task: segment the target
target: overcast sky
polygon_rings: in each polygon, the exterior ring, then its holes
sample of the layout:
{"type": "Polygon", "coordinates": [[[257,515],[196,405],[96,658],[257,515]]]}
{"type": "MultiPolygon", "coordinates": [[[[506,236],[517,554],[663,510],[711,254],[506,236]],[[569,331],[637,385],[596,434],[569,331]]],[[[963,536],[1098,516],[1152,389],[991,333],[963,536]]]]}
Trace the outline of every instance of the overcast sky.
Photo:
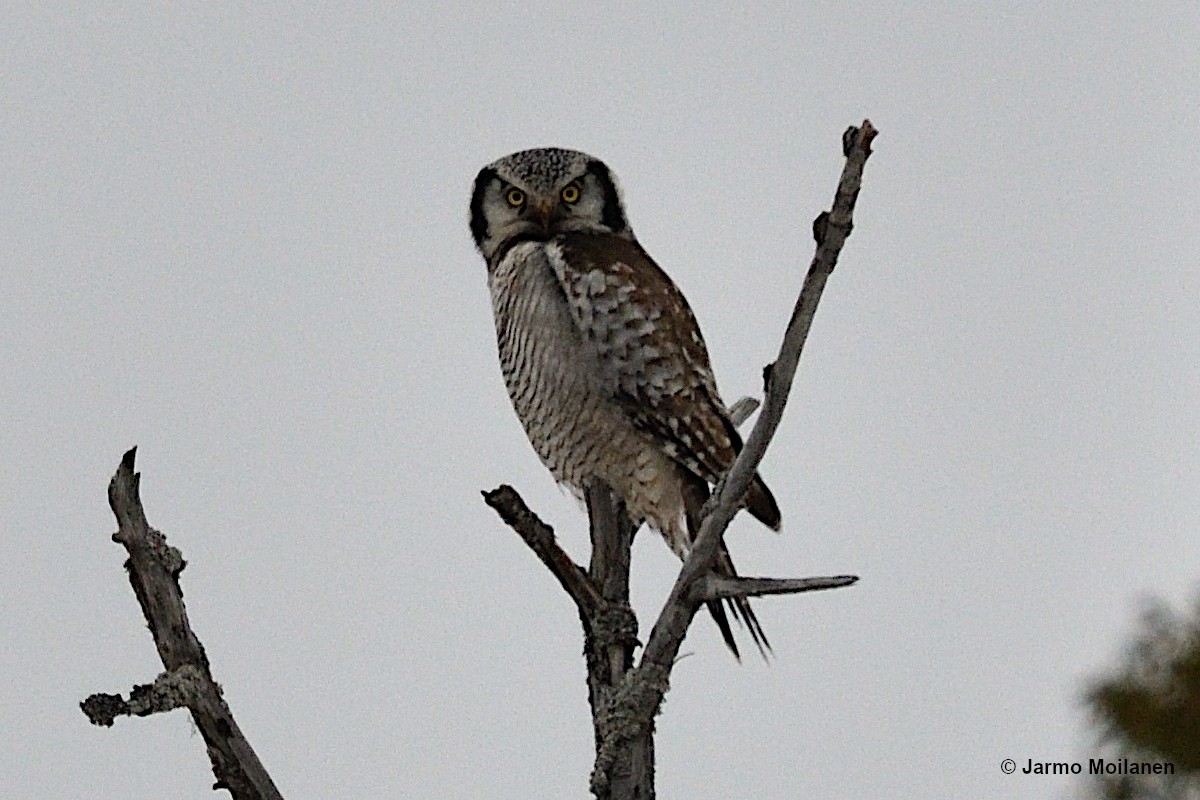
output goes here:
{"type": "MultiPolygon", "coordinates": [[[[480,166],[515,149],[558,144],[601,156],[623,183],[630,220],[643,245],[682,287],[700,319],[726,400],[759,390],[812,254],[810,222],[833,198],[844,128],[868,116],[880,130],[850,239],[820,307],[784,422],[762,468],[785,514],[782,535],[740,518],[726,540],[744,573],[783,576],[858,573],[855,588],[757,603],[778,658],[736,664],[705,616],[692,628],[657,727],[660,798],[1062,798],[1070,780],[1000,773],[1001,760],[1074,760],[1098,754],[1078,707],[1082,679],[1116,660],[1146,595],[1182,604],[1200,582],[1200,272],[1200,47],[1200,7],[1194,2],[949,4],[760,4],[753,12],[712,5],[406,3],[352,11],[172,4],[50,10],[37,3],[10,5],[0,22],[0,438],[4,557],[0,562],[0,794],[8,798],[212,798],[208,758],[184,711],[94,729],[76,707],[87,694],[149,682],[162,668],[122,568],[105,487],[124,450],[137,443],[146,512],[190,562],[182,578],[190,618],[241,725],[286,797],[584,798],[593,756],[578,616],[559,586],[478,495],[504,481],[516,486],[579,561],[587,558],[585,516],[554,484],[526,441],[500,381],[484,266],[466,230],[470,183],[480,166]]],[[[647,632],[678,567],[659,539],[641,536],[635,550],[635,603],[647,632]]]]}

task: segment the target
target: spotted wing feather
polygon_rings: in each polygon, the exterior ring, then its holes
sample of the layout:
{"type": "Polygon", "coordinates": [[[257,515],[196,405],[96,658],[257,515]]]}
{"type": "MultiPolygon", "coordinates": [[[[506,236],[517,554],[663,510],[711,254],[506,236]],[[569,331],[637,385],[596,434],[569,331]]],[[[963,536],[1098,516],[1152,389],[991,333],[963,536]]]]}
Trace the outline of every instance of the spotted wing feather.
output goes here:
{"type": "Polygon", "coordinates": [[[657,435],[673,458],[711,484],[731,465],[736,454],[726,410],[718,395],[705,346],[692,311],[678,288],[635,242],[608,236],[569,234],[560,238],[561,258],[552,259],[556,275],[566,295],[575,322],[594,347],[608,390],[624,404],[637,425],[657,435]]]}
{"type": "MultiPolygon", "coordinates": [[[[557,256],[550,259],[576,323],[595,350],[608,391],[621,402],[637,425],[657,436],[670,456],[708,483],[715,483],[732,464],[742,444],[716,388],[707,350],[693,312],[679,289],[635,241],[618,237],[579,233],[562,235],[557,242],[557,256]]],[[[781,517],[775,499],[757,475],[746,500],[751,513],[770,527],[778,530],[781,517]]]]}

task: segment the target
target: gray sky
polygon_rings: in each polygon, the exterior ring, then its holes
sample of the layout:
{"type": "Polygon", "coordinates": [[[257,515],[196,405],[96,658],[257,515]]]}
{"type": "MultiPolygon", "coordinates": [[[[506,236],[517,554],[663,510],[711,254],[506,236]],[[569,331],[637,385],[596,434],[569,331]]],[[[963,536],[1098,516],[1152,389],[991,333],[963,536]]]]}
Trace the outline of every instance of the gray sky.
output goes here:
{"type": "MultiPolygon", "coordinates": [[[[726,399],[757,391],[761,366],[772,358],[812,251],[809,224],[833,197],[843,128],[868,116],[882,131],[868,169],[853,234],[824,297],[784,423],[762,468],[785,513],[781,536],[739,518],[727,540],[746,574],[860,574],[855,588],[757,604],[778,659],[735,664],[708,619],[697,619],[658,724],[661,798],[1065,797],[1069,781],[1000,773],[1001,759],[1070,760],[1097,754],[1077,708],[1081,678],[1114,660],[1146,594],[1181,603],[1198,584],[1200,324],[1199,6],[1025,2],[968,12],[965,4],[833,3],[664,11],[641,4],[417,4],[352,12],[160,6],[52,11],[27,3],[3,14],[0,55],[0,441],[6,558],[0,561],[0,793],[6,798],[212,797],[204,746],[183,712],[92,729],[76,706],[91,691],[126,691],[162,669],[123,572],[104,489],[124,450],[137,443],[148,517],[184,552],[187,608],[241,724],[287,797],[583,797],[593,754],[577,616],[556,583],[479,498],[479,490],[512,482],[579,560],[586,558],[585,518],[538,462],[513,415],[499,375],[484,270],[465,227],[470,182],[481,165],[512,150],[554,143],[604,158],[621,180],[640,241],[685,290],[702,324],[726,399]]],[[[677,569],[663,543],[645,535],[635,550],[635,601],[647,631],[677,569]]]]}

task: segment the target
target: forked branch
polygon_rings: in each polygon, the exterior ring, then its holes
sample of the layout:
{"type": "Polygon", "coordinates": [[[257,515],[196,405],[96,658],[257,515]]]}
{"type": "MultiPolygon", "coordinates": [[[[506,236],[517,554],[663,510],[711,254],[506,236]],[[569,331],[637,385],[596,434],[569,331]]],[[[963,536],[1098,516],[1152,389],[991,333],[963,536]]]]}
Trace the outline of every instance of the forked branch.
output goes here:
{"type": "MultiPolygon", "coordinates": [[[[798,593],[849,586],[858,580],[853,576],[788,579],[716,576],[712,572],[725,530],[736,514],[780,421],[807,336],[826,282],[851,231],[853,212],[861,184],[863,170],[877,132],[868,120],[859,127],[850,127],[843,136],[844,167],[830,212],[822,212],[812,223],[816,248],[776,360],[764,370],[765,398],[760,415],[737,460],[706,503],[704,521],[646,644],[637,667],[631,669],[636,622],[628,608],[628,549],[633,537],[608,510],[618,504],[603,501],[607,490],[601,487],[588,492],[594,550],[602,544],[608,551],[618,543],[627,553],[618,570],[597,574],[597,556],[594,551],[591,574],[583,572],[555,543],[552,531],[527,509],[514,490],[506,486],[484,494],[487,501],[516,530],[552,572],[579,608],[587,642],[590,697],[596,734],[596,761],[591,780],[591,791],[602,800],[653,799],[653,722],[669,685],[669,676],[690,623],[703,602],[726,598],[798,593]],[[629,633],[621,639],[608,631],[613,614],[618,620],[630,619],[629,633]],[[612,593],[613,580],[623,580],[622,592],[612,593]]],[[[731,410],[736,425],[755,410],[754,400],[735,403],[731,410]]],[[[601,558],[603,564],[614,557],[611,552],[601,558]]]]}

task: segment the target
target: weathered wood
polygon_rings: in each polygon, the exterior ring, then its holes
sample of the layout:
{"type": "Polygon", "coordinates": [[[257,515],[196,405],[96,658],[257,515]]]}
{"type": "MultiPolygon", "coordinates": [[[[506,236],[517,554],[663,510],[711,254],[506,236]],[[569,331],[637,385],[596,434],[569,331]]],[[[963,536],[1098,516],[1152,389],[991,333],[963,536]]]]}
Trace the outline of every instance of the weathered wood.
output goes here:
{"type": "Polygon", "coordinates": [[[622,505],[605,485],[595,484],[586,493],[592,551],[588,577],[602,592],[605,602],[604,612],[584,622],[589,695],[597,747],[597,755],[591,778],[591,791],[600,800],[651,800],[654,796],[654,756],[653,723],[631,726],[620,698],[634,660],[634,650],[640,644],[637,638],[637,621],[629,602],[629,579],[633,538],[636,530],[622,505]]]}
{"type": "Polygon", "coordinates": [[[859,579],[855,576],[818,577],[795,579],[782,579],[741,576],[731,577],[709,573],[703,580],[693,585],[696,599],[702,602],[732,598],[801,593],[806,592],[840,588],[854,584],[859,579]]]}
{"type": "Polygon", "coordinates": [[[109,485],[109,501],[119,526],[112,540],[124,546],[130,556],[124,565],[166,671],[151,684],[136,686],[127,701],[119,695],[93,694],[79,705],[94,725],[111,726],[118,715],[144,715],[187,707],[206,745],[216,782],[213,789],[227,789],[235,800],[283,800],[278,789],[239,728],[214,679],[202,644],[189,625],[178,577],[186,565],[179,550],[167,544],[165,536],[149,526],[140,497],[140,473],[134,473],[136,447],[126,452],[109,485]]]}
{"type": "Polygon", "coordinates": [[[655,671],[670,669],[700,603],[691,586],[712,570],[725,531],[736,512],[780,423],[802,351],[827,280],[836,265],[841,250],[852,228],[853,211],[860,190],[863,170],[877,132],[866,119],[860,127],[848,129],[843,136],[843,150],[846,160],[830,212],[823,212],[813,226],[817,247],[789,322],[779,354],[766,373],[766,395],[757,420],[733,466],[714,491],[706,507],[705,519],[669,597],[647,641],[637,672],[644,666],[654,665],[655,671]]]}
{"type": "Polygon", "coordinates": [[[482,492],[485,502],[496,511],[511,528],[518,533],[555,577],[563,588],[574,601],[583,617],[594,616],[603,604],[603,597],[584,571],[558,546],[553,529],[528,508],[523,499],[511,486],[502,485],[494,490],[482,492]]]}

